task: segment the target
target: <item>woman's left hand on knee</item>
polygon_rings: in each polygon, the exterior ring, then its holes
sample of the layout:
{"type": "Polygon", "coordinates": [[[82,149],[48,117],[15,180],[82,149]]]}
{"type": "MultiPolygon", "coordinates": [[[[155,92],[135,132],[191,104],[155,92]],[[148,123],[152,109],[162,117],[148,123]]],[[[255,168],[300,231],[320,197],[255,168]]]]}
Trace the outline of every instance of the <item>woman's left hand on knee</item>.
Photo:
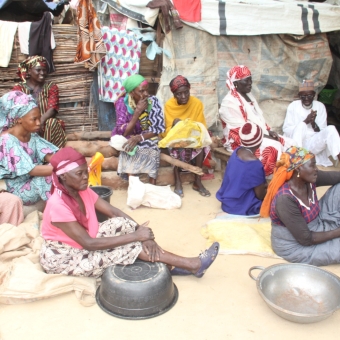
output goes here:
{"type": "Polygon", "coordinates": [[[150,240],[142,242],[143,249],[148,256],[149,257],[149,261],[152,262],[159,261],[161,256],[164,252],[164,251],[156,242],[152,240],[150,240]]]}

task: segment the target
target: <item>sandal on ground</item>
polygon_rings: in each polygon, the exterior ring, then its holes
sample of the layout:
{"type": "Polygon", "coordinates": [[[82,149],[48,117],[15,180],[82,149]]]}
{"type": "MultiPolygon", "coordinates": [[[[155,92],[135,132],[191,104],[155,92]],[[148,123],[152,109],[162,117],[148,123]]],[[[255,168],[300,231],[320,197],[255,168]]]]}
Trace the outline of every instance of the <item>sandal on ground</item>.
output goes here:
{"type": "Polygon", "coordinates": [[[203,187],[199,188],[194,186],[191,188],[195,191],[199,192],[200,195],[206,197],[207,197],[211,196],[211,193],[205,188],[203,187]]]}
{"type": "Polygon", "coordinates": [[[209,268],[216,258],[218,254],[219,250],[219,246],[220,246],[218,242],[214,242],[209,248],[199,255],[199,257],[201,261],[201,266],[199,270],[194,274],[197,278],[202,278],[208,268],[209,268]]]}
{"type": "Polygon", "coordinates": [[[182,198],[184,197],[183,190],[181,189],[175,189],[174,192],[175,193],[182,198]]]}
{"type": "Polygon", "coordinates": [[[175,267],[171,270],[170,269],[170,274],[173,276],[177,275],[180,276],[185,276],[192,275],[192,272],[189,271],[181,268],[175,267]]]}

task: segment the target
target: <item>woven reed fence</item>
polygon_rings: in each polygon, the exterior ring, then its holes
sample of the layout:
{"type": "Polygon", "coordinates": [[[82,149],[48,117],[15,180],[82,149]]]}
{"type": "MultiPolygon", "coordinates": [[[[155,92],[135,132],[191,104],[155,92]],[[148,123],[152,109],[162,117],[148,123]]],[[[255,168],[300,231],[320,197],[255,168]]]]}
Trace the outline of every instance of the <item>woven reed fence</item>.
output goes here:
{"type": "MultiPolygon", "coordinates": [[[[78,39],[77,30],[77,26],[64,24],[56,24],[52,26],[56,44],[56,48],[53,53],[53,58],[56,70],[55,72],[48,76],[47,80],[52,81],[57,84],[59,88],[60,106],[58,117],[65,121],[66,131],[68,133],[84,131],[98,131],[98,122],[97,113],[94,107],[90,103],[90,90],[93,77],[93,73],[86,69],[83,64],[75,64],[74,61],[78,39]]],[[[0,67],[0,96],[11,90],[14,85],[21,80],[16,75],[18,63],[24,60],[27,56],[21,53],[18,36],[16,33],[10,62],[7,68],[0,67]]],[[[149,80],[150,85],[149,90],[151,94],[155,94],[157,90],[160,75],[162,67],[162,57],[158,55],[154,61],[148,60],[145,55],[146,45],[143,44],[140,65],[140,73],[149,80]]]]}
{"type": "MultiPolygon", "coordinates": [[[[56,48],[53,54],[53,58],[56,70],[55,72],[48,76],[47,81],[52,81],[58,85],[60,98],[60,109],[58,115],[59,118],[65,121],[66,131],[68,133],[80,131],[98,131],[97,113],[93,107],[89,107],[90,95],[90,89],[93,77],[93,73],[86,69],[83,64],[74,64],[74,60],[78,38],[77,33],[77,26],[61,24],[52,25],[56,43],[56,48]]],[[[7,68],[0,68],[0,96],[11,90],[15,83],[21,81],[16,74],[18,63],[25,59],[27,55],[21,54],[18,36],[16,35],[13,47],[11,60],[7,68]]]]}

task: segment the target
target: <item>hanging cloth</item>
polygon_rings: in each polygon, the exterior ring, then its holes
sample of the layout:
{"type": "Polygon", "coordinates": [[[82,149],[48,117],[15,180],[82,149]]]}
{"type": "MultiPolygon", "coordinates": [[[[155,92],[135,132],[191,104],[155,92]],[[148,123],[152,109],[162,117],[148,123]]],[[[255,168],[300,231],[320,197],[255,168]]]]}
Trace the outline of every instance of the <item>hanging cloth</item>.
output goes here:
{"type": "Polygon", "coordinates": [[[30,31],[29,36],[29,56],[33,56],[37,55],[42,56],[48,61],[49,67],[48,73],[51,73],[55,71],[55,68],[53,62],[53,51],[51,45],[52,18],[50,12],[45,12],[42,19],[36,22],[32,22],[30,31]]]}
{"type": "Polygon", "coordinates": [[[173,0],[173,3],[175,7],[179,13],[180,19],[185,21],[192,22],[197,22],[201,21],[201,0],[185,0],[187,1],[179,0],[173,0]]]}

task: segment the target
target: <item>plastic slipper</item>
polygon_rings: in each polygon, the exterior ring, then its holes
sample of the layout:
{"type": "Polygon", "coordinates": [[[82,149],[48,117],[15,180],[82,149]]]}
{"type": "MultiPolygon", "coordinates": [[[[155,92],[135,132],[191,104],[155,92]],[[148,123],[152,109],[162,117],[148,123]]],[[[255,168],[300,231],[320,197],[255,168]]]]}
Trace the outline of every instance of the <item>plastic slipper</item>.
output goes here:
{"type": "Polygon", "coordinates": [[[175,193],[182,198],[184,197],[183,190],[181,189],[175,189],[174,192],[175,193]]]}
{"type": "Polygon", "coordinates": [[[173,277],[174,275],[183,276],[191,275],[193,274],[189,271],[181,268],[175,267],[171,270],[170,269],[170,273],[173,277]]]}
{"type": "Polygon", "coordinates": [[[195,191],[199,192],[200,195],[204,197],[210,197],[211,195],[211,194],[208,190],[204,188],[200,188],[200,189],[193,186],[192,189],[195,191]]]}
{"type": "Polygon", "coordinates": [[[209,248],[199,255],[199,257],[201,261],[201,266],[199,270],[194,274],[197,278],[202,278],[208,268],[209,268],[216,258],[218,254],[219,250],[219,246],[220,246],[218,242],[214,242],[209,248]]]}

